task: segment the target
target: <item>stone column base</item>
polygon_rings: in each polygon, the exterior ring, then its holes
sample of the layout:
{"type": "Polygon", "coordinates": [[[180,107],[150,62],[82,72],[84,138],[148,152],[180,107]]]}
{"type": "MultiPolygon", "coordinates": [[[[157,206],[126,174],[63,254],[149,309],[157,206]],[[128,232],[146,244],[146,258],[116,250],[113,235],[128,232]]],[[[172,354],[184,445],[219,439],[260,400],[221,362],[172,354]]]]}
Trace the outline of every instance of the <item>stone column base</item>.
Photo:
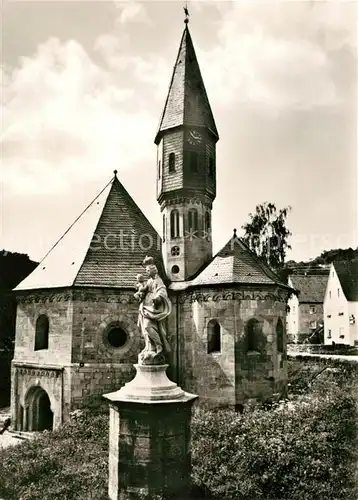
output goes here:
{"type": "Polygon", "coordinates": [[[167,495],[172,498],[189,499],[190,489],[191,457],[190,446],[190,426],[192,405],[197,396],[185,392],[167,378],[166,373],[167,365],[156,366],[142,365],[135,365],[137,372],[136,377],[117,392],[103,395],[110,403],[109,481],[109,500],[126,500],[151,499],[155,495],[167,495]]]}

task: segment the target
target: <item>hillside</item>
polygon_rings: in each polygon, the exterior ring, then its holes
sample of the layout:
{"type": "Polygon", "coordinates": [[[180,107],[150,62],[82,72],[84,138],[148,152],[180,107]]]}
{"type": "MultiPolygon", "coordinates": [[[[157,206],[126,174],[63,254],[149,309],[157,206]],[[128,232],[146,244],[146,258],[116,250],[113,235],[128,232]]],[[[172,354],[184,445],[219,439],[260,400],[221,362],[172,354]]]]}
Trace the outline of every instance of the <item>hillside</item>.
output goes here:
{"type": "Polygon", "coordinates": [[[319,256],[311,260],[307,261],[303,261],[297,262],[293,260],[288,261],[285,265],[285,269],[291,271],[299,271],[301,270],[314,272],[316,270],[328,265],[333,262],[338,261],[349,261],[354,259],[358,259],[358,247],[355,249],[350,248],[344,249],[332,249],[327,251],[323,251],[319,256]]]}

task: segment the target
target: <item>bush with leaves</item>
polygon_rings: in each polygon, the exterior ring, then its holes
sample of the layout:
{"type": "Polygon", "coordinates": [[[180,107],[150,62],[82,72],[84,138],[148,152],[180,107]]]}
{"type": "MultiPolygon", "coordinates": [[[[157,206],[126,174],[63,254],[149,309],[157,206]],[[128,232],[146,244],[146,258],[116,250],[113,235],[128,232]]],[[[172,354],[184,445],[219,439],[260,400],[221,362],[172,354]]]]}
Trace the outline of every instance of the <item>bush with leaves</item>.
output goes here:
{"type": "MultiPolygon", "coordinates": [[[[193,481],[196,486],[196,493],[191,498],[213,498],[227,500],[357,500],[358,492],[354,483],[358,470],[357,416],[358,384],[355,372],[347,368],[341,378],[328,373],[315,379],[310,385],[306,394],[294,396],[290,401],[281,401],[269,410],[259,409],[246,409],[242,415],[227,409],[214,411],[200,408],[195,409],[192,424],[192,447],[193,481]]],[[[6,500],[107,500],[108,472],[108,407],[104,407],[94,398],[87,402],[90,409],[73,412],[71,420],[55,432],[45,432],[35,439],[0,452],[0,498],[6,500]]]]}
{"type": "Polygon", "coordinates": [[[0,453],[0,498],[6,500],[68,500],[72,499],[85,500],[107,500],[108,436],[108,414],[100,414],[94,415],[88,412],[78,414],[59,429],[53,432],[45,432],[33,439],[11,448],[6,449],[0,453]]]}
{"type": "Polygon", "coordinates": [[[269,411],[258,409],[250,410],[240,415],[227,411],[210,412],[197,410],[193,424],[193,472],[196,480],[204,482],[215,496],[223,500],[251,500],[255,499],[276,500],[325,500],[329,499],[356,500],[358,496],[355,481],[355,472],[357,468],[357,403],[349,391],[344,391],[333,379],[316,382],[311,394],[296,397],[294,401],[281,402],[269,411]]]}

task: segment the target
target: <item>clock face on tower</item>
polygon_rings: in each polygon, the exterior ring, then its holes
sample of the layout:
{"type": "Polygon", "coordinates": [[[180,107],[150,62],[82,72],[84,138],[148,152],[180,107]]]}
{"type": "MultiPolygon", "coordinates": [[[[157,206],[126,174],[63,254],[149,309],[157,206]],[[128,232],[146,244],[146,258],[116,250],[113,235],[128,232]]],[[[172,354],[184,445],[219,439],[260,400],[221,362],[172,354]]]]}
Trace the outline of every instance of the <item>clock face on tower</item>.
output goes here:
{"type": "Polygon", "coordinates": [[[199,145],[202,141],[202,137],[200,133],[199,132],[194,130],[190,130],[188,133],[187,139],[189,143],[189,144],[194,145],[192,146],[199,145]]]}

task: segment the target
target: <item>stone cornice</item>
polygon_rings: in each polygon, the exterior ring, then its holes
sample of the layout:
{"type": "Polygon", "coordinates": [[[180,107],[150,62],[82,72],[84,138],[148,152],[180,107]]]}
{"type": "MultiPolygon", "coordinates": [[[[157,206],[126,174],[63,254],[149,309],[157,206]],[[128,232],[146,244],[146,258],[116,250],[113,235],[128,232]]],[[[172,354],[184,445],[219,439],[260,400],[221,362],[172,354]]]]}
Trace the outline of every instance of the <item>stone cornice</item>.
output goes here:
{"type": "Polygon", "coordinates": [[[18,303],[23,304],[41,304],[59,302],[64,302],[72,300],[72,290],[68,289],[64,290],[49,290],[29,291],[25,293],[18,294],[16,298],[18,303]]]}
{"type": "Polygon", "coordinates": [[[63,367],[46,366],[42,366],[15,362],[13,365],[19,375],[28,375],[36,377],[57,378],[60,376],[63,370],[63,367]]]}
{"type": "Polygon", "coordinates": [[[65,370],[63,365],[52,365],[50,364],[46,365],[42,364],[17,361],[12,361],[12,365],[17,368],[26,368],[38,370],[39,369],[53,370],[61,371],[65,370]]]}
{"type": "Polygon", "coordinates": [[[276,289],[271,291],[258,289],[254,290],[246,290],[244,289],[239,291],[233,290],[232,291],[226,290],[206,290],[200,289],[202,290],[191,291],[187,290],[177,293],[178,300],[180,304],[187,303],[199,302],[197,303],[213,301],[213,302],[222,301],[258,300],[263,301],[270,300],[276,302],[286,303],[287,299],[287,292],[276,289]]]}
{"type": "Polygon", "coordinates": [[[73,294],[73,301],[96,302],[118,303],[125,304],[132,303],[136,303],[136,299],[134,297],[135,289],[131,290],[128,289],[124,290],[116,290],[114,289],[110,290],[100,288],[102,289],[74,289],[73,294]]]}
{"type": "Polygon", "coordinates": [[[75,301],[94,302],[120,303],[123,304],[136,302],[133,296],[135,289],[131,290],[121,290],[101,288],[88,289],[90,288],[79,289],[73,288],[75,289],[57,290],[30,291],[17,296],[17,302],[21,304],[40,304],[75,301]]]}
{"type": "Polygon", "coordinates": [[[165,200],[162,204],[162,209],[167,206],[170,205],[181,205],[186,204],[201,205],[205,205],[209,208],[211,209],[212,207],[212,202],[206,198],[205,197],[201,198],[197,197],[188,197],[182,196],[184,197],[175,197],[168,199],[165,200]]]}

